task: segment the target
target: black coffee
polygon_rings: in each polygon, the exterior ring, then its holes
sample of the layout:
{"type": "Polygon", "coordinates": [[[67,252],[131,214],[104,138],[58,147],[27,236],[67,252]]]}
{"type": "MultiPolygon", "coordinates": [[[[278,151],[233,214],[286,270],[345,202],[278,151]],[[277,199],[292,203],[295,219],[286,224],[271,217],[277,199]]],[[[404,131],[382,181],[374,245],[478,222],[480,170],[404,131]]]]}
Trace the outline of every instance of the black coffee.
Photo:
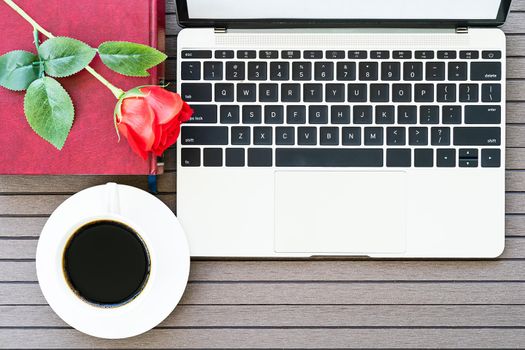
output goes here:
{"type": "Polygon", "coordinates": [[[147,249],[141,239],[132,229],[125,225],[117,222],[104,220],[90,223],[85,225],[75,232],[65,248],[63,259],[64,271],[70,285],[80,297],[91,303],[103,306],[114,306],[125,303],[131,300],[141,292],[149,276],[150,263],[147,249]]]}

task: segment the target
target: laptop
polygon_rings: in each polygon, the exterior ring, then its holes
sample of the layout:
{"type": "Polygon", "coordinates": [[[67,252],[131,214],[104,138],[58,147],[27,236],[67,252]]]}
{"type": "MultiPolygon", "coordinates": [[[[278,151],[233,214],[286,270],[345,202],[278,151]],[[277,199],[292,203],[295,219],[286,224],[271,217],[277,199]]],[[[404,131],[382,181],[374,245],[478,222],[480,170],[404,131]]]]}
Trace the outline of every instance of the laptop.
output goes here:
{"type": "Polygon", "coordinates": [[[182,127],[177,154],[177,214],[189,238],[191,256],[258,257],[364,256],[376,258],[495,258],[504,250],[505,176],[505,36],[498,26],[504,24],[511,0],[177,0],[177,16],[182,28],[177,41],[178,90],[195,111],[191,121],[182,127]]]}

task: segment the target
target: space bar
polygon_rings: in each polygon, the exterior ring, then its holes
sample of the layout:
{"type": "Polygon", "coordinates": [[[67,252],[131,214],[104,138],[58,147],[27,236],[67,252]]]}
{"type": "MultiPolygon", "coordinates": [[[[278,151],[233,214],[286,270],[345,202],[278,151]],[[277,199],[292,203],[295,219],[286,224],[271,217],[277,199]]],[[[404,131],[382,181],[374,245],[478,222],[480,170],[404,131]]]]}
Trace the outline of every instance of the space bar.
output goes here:
{"type": "Polygon", "coordinates": [[[383,166],[383,149],[354,149],[300,148],[276,148],[276,166],[279,167],[379,167],[383,166]]]}

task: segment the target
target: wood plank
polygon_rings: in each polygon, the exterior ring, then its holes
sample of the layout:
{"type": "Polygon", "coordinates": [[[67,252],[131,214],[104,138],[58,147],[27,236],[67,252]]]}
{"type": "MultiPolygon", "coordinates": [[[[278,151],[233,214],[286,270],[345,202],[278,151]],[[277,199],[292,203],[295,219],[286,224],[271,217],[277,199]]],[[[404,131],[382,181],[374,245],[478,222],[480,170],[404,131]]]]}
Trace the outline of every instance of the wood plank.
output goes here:
{"type": "Polygon", "coordinates": [[[525,59],[524,57],[520,57],[518,58],[507,58],[507,79],[518,79],[525,78],[525,59]]]}
{"type": "Polygon", "coordinates": [[[507,102],[506,109],[507,124],[519,123],[524,124],[525,124],[525,113],[522,112],[525,110],[525,103],[521,102],[507,102]]]}
{"type": "Polygon", "coordinates": [[[519,329],[355,329],[344,329],[333,328],[329,329],[165,329],[154,330],[138,337],[124,340],[106,340],[90,337],[74,330],[66,329],[0,329],[1,348],[19,349],[61,348],[66,349],[101,347],[107,349],[122,348],[165,349],[192,348],[301,348],[305,349],[320,348],[440,348],[456,348],[461,343],[461,348],[490,349],[519,348],[525,343],[525,329],[519,329]]]}
{"type": "MultiPolygon", "coordinates": [[[[290,327],[525,327],[525,305],[456,305],[452,306],[440,305],[336,305],[242,305],[238,306],[222,305],[180,305],[165,321],[160,324],[158,328],[175,327],[290,327]]],[[[60,327],[69,328],[67,324],[58,317],[48,305],[43,306],[0,306],[0,327],[60,327]]]]}
{"type": "Polygon", "coordinates": [[[506,168],[509,169],[525,169],[525,148],[507,148],[506,151],[506,168]]]}
{"type": "Polygon", "coordinates": [[[166,13],[171,13],[175,14],[176,13],[176,9],[175,0],[166,0],[166,13]]]}
{"type": "Polygon", "coordinates": [[[501,27],[505,33],[516,34],[521,34],[525,33],[525,13],[523,12],[510,12],[504,25],[501,27]]]}
{"type": "Polygon", "coordinates": [[[511,6],[510,10],[513,11],[525,11],[525,0],[513,0],[511,4],[511,6]]]}
{"type": "MultiPolygon", "coordinates": [[[[525,284],[521,282],[428,282],[397,282],[237,282],[189,282],[181,302],[182,305],[242,305],[246,304],[269,305],[275,304],[320,305],[328,304],[333,305],[345,304],[354,305],[383,304],[467,304],[471,305],[492,304],[525,304],[525,284]]],[[[0,283],[0,305],[47,304],[37,283],[17,283],[0,283]]]]}

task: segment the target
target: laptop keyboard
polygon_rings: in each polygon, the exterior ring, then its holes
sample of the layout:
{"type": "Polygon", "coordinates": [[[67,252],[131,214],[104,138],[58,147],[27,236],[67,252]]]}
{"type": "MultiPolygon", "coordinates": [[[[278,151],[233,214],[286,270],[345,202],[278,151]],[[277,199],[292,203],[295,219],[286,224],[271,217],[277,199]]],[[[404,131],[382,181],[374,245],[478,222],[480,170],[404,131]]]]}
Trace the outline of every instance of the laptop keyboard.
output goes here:
{"type": "Polygon", "coordinates": [[[492,168],[501,166],[502,128],[502,56],[500,51],[410,51],[405,51],[277,50],[183,50],[181,57],[181,95],[195,111],[191,120],[181,128],[181,167],[385,167],[396,168],[425,167],[472,167],[492,168]]]}

